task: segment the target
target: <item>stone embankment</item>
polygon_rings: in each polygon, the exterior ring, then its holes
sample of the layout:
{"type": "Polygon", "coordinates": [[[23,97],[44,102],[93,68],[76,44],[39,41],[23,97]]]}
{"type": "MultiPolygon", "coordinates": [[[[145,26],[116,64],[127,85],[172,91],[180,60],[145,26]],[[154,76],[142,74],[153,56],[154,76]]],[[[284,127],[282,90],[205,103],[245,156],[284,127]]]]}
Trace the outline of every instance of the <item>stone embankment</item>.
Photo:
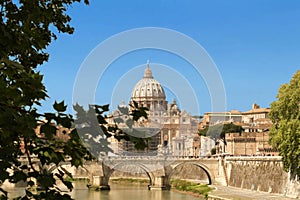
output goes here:
{"type": "Polygon", "coordinates": [[[280,194],[284,196],[295,198],[300,198],[300,185],[299,181],[292,180],[287,172],[284,171],[282,164],[281,157],[275,157],[272,156],[268,157],[225,157],[225,167],[227,170],[228,179],[229,179],[228,185],[232,187],[254,191],[260,191],[264,192],[280,194]]]}
{"type": "Polygon", "coordinates": [[[242,189],[238,188],[221,186],[217,186],[216,189],[209,193],[208,198],[210,200],[293,200],[293,198],[290,198],[285,196],[281,194],[270,193],[266,192],[260,192],[242,189]]]}

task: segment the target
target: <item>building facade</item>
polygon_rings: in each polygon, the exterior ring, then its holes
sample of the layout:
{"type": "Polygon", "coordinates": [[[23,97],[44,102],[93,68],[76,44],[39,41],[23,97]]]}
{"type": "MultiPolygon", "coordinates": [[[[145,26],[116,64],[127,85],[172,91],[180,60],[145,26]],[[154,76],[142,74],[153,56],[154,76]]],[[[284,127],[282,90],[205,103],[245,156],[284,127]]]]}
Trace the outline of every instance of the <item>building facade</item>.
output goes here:
{"type": "Polygon", "coordinates": [[[245,132],[239,133],[227,133],[226,136],[227,149],[226,153],[234,155],[278,155],[278,152],[272,148],[270,144],[268,143],[269,139],[269,131],[272,125],[272,123],[268,116],[269,112],[270,112],[270,108],[260,108],[260,106],[256,104],[252,104],[252,109],[242,113],[242,126],[245,132]]]}
{"type": "MultiPolygon", "coordinates": [[[[251,110],[243,112],[238,111],[222,112],[215,112],[205,113],[202,122],[199,123],[199,129],[218,124],[232,123],[243,127],[243,132],[239,133],[225,133],[225,144],[223,141],[219,141],[218,146],[213,147],[220,150],[218,153],[223,153],[231,155],[278,155],[278,152],[271,147],[268,142],[269,140],[269,131],[272,125],[271,121],[268,117],[269,111],[270,113],[270,108],[260,108],[260,106],[256,104],[253,104],[251,110]]],[[[211,150],[201,147],[202,154],[209,154],[211,150]]],[[[208,146],[204,143],[201,143],[201,146],[208,146]]]]}
{"type": "MultiPolygon", "coordinates": [[[[133,143],[129,141],[123,141],[119,142],[111,140],[111,142],[114,147],[114,152],[117,154],[125,154],[130,155],[136,153],[144,153],[156,155],[157,152],[171,154],[175,156],[191,156],[200,150],[195,149],[194,144],[198,142],[193,139],[197,133],[199,120],[187,112],[180,109],[175,100],[173,100],[170,104],[166,99],[165,91],[159,82],[153,77],[152,72],[148,63],[142,78],[135,86],[132,91],[130,103],[136,102],[139,106],[148,108],[148,119],[143,118],[138,121],[138,123],[134,124],[134,128],[138,130],[146,130],[148,136],[136,135],[138,137],[148,138],[148,148],[142,151],[137,151],[134,147],[133,143]]],[[[119,111],[114,111],[111,116],[119,116],[119,111]]],[[[123,102],[121,107],[130,109],[132,109],[123,102]]],[[[114,117],[110,117],[109,123],[114,123],[114,117]]],[[[127,125],[123,124],[124,128],[127,125]]]]}
{"type": "Polygon", "coordinates": [[[243,132],[241,133],[230,133],[226,134],[226,140],[227,144],[226,149],[226,153],[232,155],[278,155],[278,152],[273,149],[269,144],[268,142],[269,138],[269,132],[243,132]]]}
{"type": "Polygon", "coordinates": [[[242,114],[240,111],[236,110],[230,110],[232,111],[224,112],[208,112],[204,113],[202,120],[199,124],[199,129],[202,129],[208,126],[225,123],[241,123],[242,121],[242,114]]]}

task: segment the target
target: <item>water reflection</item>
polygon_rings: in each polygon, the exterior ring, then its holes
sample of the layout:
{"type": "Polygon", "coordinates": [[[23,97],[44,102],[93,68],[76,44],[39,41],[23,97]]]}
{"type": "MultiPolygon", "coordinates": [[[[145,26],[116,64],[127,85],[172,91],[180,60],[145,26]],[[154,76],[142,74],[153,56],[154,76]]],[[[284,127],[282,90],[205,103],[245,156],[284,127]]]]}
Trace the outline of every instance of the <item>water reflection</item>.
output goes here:
{"type": "MultiPolygon", "coordinates": [[[[110,183],[111,189],[110,191],[89,191],[86,186],[87,182],[83,181],[78,181],[74,183],[74,190],[70,193],[73,198],[77,200],[106,200],[134,199],[141,200],[139,199],[146,200],[197,200],[201,199],[201,198],[175,192],[171,191],[149,190],[148,191],[147,186],[141,185],[121,185],[114,183],[110,183]]],[[[9,199],[19,196],[24,194],[24,188],[12,187],[10,188],[6,188],[9,192],[9,199]]]]}
{"type": "Polygon", "coordinates": [[[201,199],[192,196],[171,191],[149,190],[148,191],[147,186],[141,185],[127,186],[129,185],[119,185],[115,183],[110,183],[111,189],[110,191],[90,191],[86,189],[85,185],[81,182],[77,182],[75,185],[75,190],[71,194],[73,198],[78,199],[82,199],[91,200],[95,199],[108,200],[133,199],[151,200],[155,199],[156,200],[197,200],[201,199]]]}

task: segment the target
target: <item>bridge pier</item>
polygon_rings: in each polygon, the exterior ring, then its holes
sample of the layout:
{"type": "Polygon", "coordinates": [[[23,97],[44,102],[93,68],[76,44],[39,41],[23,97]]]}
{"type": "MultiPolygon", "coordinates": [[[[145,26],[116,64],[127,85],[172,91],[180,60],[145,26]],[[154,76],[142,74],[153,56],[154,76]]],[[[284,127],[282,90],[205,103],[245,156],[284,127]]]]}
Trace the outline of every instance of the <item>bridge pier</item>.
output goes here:
{"type": "Polygon", "coordinates": [[[149,190],[170,190],[170,183],[169,185],[168,180],[166,176],[155,176],[153,180],[152,181],[152,182],[148,187],[149,190]]]}
{"type": "Polygon", "coordinates": [[[110,187],[108,183],[109,179],[109,177],[103,176],[92,176],[91,184],[88,185],[88,188],[94,190],[110,190],[110,187]]]}

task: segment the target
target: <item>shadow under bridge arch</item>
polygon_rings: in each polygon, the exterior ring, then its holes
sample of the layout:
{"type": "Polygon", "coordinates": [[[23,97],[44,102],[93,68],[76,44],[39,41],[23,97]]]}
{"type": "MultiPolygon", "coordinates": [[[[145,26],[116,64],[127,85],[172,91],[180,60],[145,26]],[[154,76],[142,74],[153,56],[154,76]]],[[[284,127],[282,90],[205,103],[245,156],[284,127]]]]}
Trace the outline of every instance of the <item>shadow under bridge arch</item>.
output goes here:
{"type": "Polygon", "coordinates": [[[212,185],[212,181],[214,177],[212,173],[210,171],[208,167],[201,163],[193,162],[182,162],[172,167],[172,171],[169,173],[168,178],[168,182],[170,183],[172,175],[174,175],[174,174],[179,167],[185,165],[189,164],[200,168],[203,170],[207,177],[208,181],[208,185],[212,185]]]}
{"type": "Polygon", "coordinates": [[[150,185],[152,185],[155,178],[154,174],[153,174],[149,168],[141,163],[134,163],[126,162],[122,162],[117,164],[112,167],[110,167],[111,169],[111,173],[109,175],[108,179],[110,179],[112,174],[116,171],[131,172],[133,171],[128,171],[124,170],[124,167],[127,166],[139,167],[144,172],[145,172],[148,177],[150,181],[150,185]]]}

